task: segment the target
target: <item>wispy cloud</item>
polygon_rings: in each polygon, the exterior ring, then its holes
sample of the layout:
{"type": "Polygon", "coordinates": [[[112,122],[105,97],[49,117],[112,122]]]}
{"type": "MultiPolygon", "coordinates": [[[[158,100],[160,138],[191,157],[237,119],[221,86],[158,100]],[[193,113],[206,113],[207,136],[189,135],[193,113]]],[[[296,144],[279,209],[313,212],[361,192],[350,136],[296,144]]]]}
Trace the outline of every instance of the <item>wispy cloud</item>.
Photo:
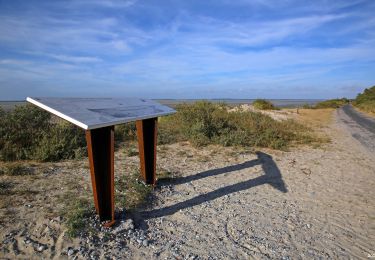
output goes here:
{"type": "Polygon", "coordinates": [[[276,20],[272,21],[253,21],[238,23],[234,23],[231,21],[223,21],[205,17],[203,17],[187,25],[184,23],[180,23],[192,31],[182,38],[185,40],[192,39],[187,43],[193,43],[198,40],[198,44],[206,43],[210,45],[224,43],[250,47],[266,45],[269,46],[277,45],[283,40],[289,37],[296,37],[307,34],[312,30],[317,28],[327,23],[345,18],[349,15],[343,14],[338,15],[314,15],[310,16],[276,20]]]}
{"type": "Polygon", "coordinates": [[[102,61],[100,58],[94,57],[76,56],[57,55],[56,55],[47,55],[57,60],[65,62],[80,63],[94,63],[102,61]]]}
{"type": "Polygon", "coordinates": [[[0,64],[3,65],[14,65],[18,66],[23,65],[27,65],[31,63],[30,61],[25,60],[9,59],[2,59],[1,61],[0,59],[0,64]]]}
{"type": "Polygon", "coordinates": [[[49,95],[91,95],[97,93],[110,93],[118,95],[139,95],[151,97],[247,97],[251,98],[255,95],[272,95],[285,98],[287,94],[297,97],[330,97],[336,95],[355,95],[356,90],[374,81],[375,55],[375,26],[372,11],[375,5],[372,1],[313,1],[309,2],[264,0],[258,1],[221,1],[195,3],[180,1],[153,3],[129,1],[78,1],[40,2],[36,4],[0,3],[0,90],[2,98],[19,98],[36,89],[43,90],[49,95]],[[341,86],[355,86],[349,89],[341,86]]]}
{"type": "Polygon", "coordinates": [[[127,8],[135,4],[138,1],[132,0],[107,0],[103,1],[99,0],[74,0],[76,1],[72,1],[70,4],[76,7],[77,6],[90,6],[88,7],[97,6],[103,7],[118,8],[127,8]]]}

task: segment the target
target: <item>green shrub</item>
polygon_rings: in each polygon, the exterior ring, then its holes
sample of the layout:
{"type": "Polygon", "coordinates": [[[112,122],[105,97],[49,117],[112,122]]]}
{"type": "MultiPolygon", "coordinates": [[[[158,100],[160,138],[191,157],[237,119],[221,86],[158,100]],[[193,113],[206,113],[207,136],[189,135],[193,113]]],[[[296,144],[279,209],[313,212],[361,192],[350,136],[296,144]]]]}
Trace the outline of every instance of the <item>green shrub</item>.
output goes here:
{"type": "Polygon", "coordinates": [[[115,188],[116,192],[115,197],[116,205],[126,208],[127,210],[131,210],[136,208],[142,205],[146,202],[152,191],[152,187],[143,183],[143,182],[139,180],[140,173],[138,168],[133,168],[128,171],[126,178],[120,178],[116,179],[115,184],[115,188]]]}
{"type": "Polygon", "coordinates": [[[167,128],[170,135],[174,137],[176,141],[183,141],[187,140],[195,146],[201,146],[209,144],[220,144],[226,146],[251,146],[268,147],[278,149],[284,149],[289,145],[293,143],[308,143],[317,140],[309,133],[309,129],[291,120],[279,122],[266,115],[260,113],[240,111],[236,112],[228,112],[227,107],[204,101],[200,101],[193,104],[185,104],[177,106],[177,113],[160,122],[160,134],[163,135],[162,130],[167,128]]]}
{"type": "Polygon", "coordinates": [[[136,140],[136,126],[135,122],[131,122],[129,123],[117,125],[115,127],[115,140],[118,144],[119,143],[131,140],[136,140]]]}
{"type": "Polygon", "coordinates": [[[174,143],[178,141],[186,141],[182,135],[180,129],[179,122],[177,122],[177,117],[173,115],[169,115],[171,116],[167,116],[159,118],[158,123],[158,134],[157,138],[158,144],[169,144],[174,143]]]}
{"type": "Polygon", "coordinates": [[[338,108],[346,104],[348,104],[351,102],[346,98],[343,98],[339,99],[335,99],[327,100],[317,103],[314,108],[320,109],[331,108],[338,108]]]}
{"type": "Polygon", "coordinates": [[[314,107],[312,105],[308,104],[303,104],[302,108],[305,109],[313,109],[314,107]]]}
{"type": "Polygon", "coordinates": [[[28,175],[33,173],[33,171],[31,168],[27,167],[22,163],[18,162],[11,162],[9,163],[5,163],[0,166],[0,175],[18,176],[23,175],[28,175]]]}
{"type": "Polygon", "coordinates": [[[363,93],[358,94],[356,98],[353,103],[354,105],[363,110],[368,112],[375,113],[375,86],[372,87],[367,89],[365,89],[363,93]]]}
{"type": "MultiPolygon", "coordinates": [[[[177,106],[178,113],[159,119],[158,130],[158,144],[173,143],[179,141],[188,141],[197,146],[212,144],[220,144],[226,146],[251,146],[268,147],[278,149],[284,149],[293,143],[309,143],[315,140],[309,132],[310,130],[292,120],[279,122],[266,115],[260,113],[240,111],[234,112],[228,112],[228,107],[224,104],[216,104],[205,101],[200,101],[193,104],[182,104],[177,106]]],[[[24,159],[34,159],[42,161],[56,161],[66,159],[80,158],[86,155],[86,143],[83,130],[69,123],[58,120],[52,120],[50,114],[30,105],[18,106],[11,112],[0,111],[0,160],[8,161],[24,159]]],[[[116,143],[137,139],[135,123],[129,123],[115,127],[115,133],[116,143]]]]}
{"type": "Polygon", "coordinates": [[[38,144],[50,127],[50,114],[32,105],[24,105],[18,106],[12,111],[6,113],[2,112],[0,131],[0,159],[8,161],[12,160],[27,159],[31,158],[34,150],[38,144]]]}
{"type": "Polygon", "coordinates": [[[356,103],[364,103],[370,101],[375,101],[375,86],[370,87],[372,88],[366,88],[363,93],[358,94],[355,100],[356,103]]]}
{"type": "Polygon", "coordinates": [[[372,113],[375,113],[375,100],[371,101],[367,101],[362,103],[355,103],[355,106],[364,111],[372,113]]]}
{"type": "Polygon", "coordinates": [[[44,133],[43,137],[38,143],[34,150],[33,159],[41,161],[58,161],[62,159],[68,159],[81,158],[87,155],[86,152],[86,142],[85,138],[84,131],[75,126],[68,122],[64,121],[60,121],[50,127],[48,132],[44,133]]]}
{"type": "Polygon", "coordinates": [[[35,106],[27,104],[27,105],[18,106],[12,111],[6,112],[0,111],[0,160],[6,161],[10,161],[28,159],[34,159],[42,161],[55,161],[65,159],[69,159],[81,157],[86,154],[86,145],[84,135],[84,131],[73,125],[60,120],[52,120],[51,115],[35,106]]]}
{"type": "Polygon", "coordinates": [[[267,100],[263,99],[256,99],[252,104],[256,109],[263,110],[277,110],[278,108],[273,105],[273,103],[267,100]]]}
{"type": "Polygon", "coordinates": [[[176,117],[175,124],[176,127],[180,127],[181,135],[185,137],[184,139],[188,139],[192,144],[197,146],[206,145],[210,143],[219,136],[225,132],[235,130],[235,126],[229,124],[229,114],[226,108],[221,105],[216,104],[205,101],[200,101],[193,104],[185,104],[177,106],[178,112],[175,116],[176,117]]]}
{"type": "Polygon", "coordinates": [[[80,233],[89,231],[88,230],[88,224],[90,216],[92,216],[94,209],[93,211],[93,206],[87,199],[83,198],[79,198],[74,200],[70,206],[68,207],[64,213],[64,217],[66,218],[67,234],[71,237],[75,237],[79,235],[80,233]]]}

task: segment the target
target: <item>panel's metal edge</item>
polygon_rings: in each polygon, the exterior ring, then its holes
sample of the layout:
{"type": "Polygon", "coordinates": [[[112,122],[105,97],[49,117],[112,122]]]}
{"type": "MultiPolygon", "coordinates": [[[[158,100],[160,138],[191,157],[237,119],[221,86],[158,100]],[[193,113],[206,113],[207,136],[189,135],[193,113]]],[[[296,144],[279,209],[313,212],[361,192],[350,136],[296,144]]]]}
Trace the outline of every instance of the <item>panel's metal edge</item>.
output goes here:
{"type": "Polygon", "coordinates": [[[130,118],[127,120],[123,120],[113,121],[110,123],[96,124],[92,125],[88,125],[88,126],[87,130],[91,130],[93,129],[105,127],[115,125],[127,123],[132,122],[139,120],[142,120],[157,117],[164,116],[176,113],[175,109],[174,111],[172,111],[161,113],[134,118],[130,118]]]}
{"type": "Polygon", "coordinates": [[[49,112],[66,120],[86,130],[88,130],[89,129],[87,125],[72,118],[56,110],[41,103],[37,101],[30,97],[27,97],[26,100],[27,101],[49,112]]]}

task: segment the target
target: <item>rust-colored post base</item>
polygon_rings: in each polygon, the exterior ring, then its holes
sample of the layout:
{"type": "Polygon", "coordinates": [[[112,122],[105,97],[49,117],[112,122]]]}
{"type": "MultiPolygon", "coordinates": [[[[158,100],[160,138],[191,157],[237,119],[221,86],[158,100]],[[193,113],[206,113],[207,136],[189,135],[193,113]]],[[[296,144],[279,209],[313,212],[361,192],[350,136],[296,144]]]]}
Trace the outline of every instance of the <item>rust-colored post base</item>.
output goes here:
{"type": "Polygon", "coordinates": [[[99,215],[101,221],[108,221],[104,226],[109,226],[113,225],[115,221],[114,216],[114,126],[99,128],[86,131],[86,137],[92,184],[95,205],[96,211],[99,215]]]}
{"type": "MultiPolygon", "coordinates": [[[[96,211],[99,216],[101,221],[106,221],[105,226],[110,226],[115,223],[114,214],[114,132],[114,126],[105,127],[86,131],[86,137],[90,169],[94,200],[96,211]]],[[[157,118],[150,119],[140,120],[136,122],[139,149],[141,176],[146,184],[156,185],[156,155],[157,133],[157,118]]]]}
{"type": "Polygon", "coordinates": [[[157,133],[157,118],[149,118],[151,119],[140,120],[136,121],[136,124],[138,140],[140,163],[141,175],[146,184],[156,185],[156,155],[157,133]]]}

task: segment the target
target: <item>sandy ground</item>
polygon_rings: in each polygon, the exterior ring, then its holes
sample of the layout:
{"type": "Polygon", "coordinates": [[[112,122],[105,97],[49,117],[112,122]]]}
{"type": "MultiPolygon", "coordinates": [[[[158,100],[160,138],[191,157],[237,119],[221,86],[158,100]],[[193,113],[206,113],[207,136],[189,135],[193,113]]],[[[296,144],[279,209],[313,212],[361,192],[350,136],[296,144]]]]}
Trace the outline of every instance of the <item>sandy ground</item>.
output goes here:
{"type": "Polygon", "coordinates": [[[228,110],[229,112],[234,111],[242,111],[259,112],[263,114],[267,115],[278,121],[286,120],[292,117],[297,115],[299,109],[295,108],[276,110],[261,110],[254,108],[254,106],[250,104],[241,104],[243,105],[236,106],[228,110]]]}
{"type": "MultiPolygon", "coordinates": [[[[59,259],[72,258],[85,259],[89,258],[128,259],[247,259],[280,258],[284,259],[349,258],[367,259],[375,254],[375,156],[353,138],[335,111],[333,121],[320,129],[333,141],[318,148],[300,147],[287,152],[268,150],[225,148],[214,146],[197,149],[186,143],[180,143],[159,148],[158,165],[174,174],[174,179],[161,181],[149,201],[149,206],[132,212],[120,217],[119,225],[110,231],[110,236],[104,236],[104,231],[99,233],[97,237],[82,237],[71,240],[65,235],[66,229],[58,213],[61,208],[58,197],[68,191],[78,195],[90,193],[89,171],[86,162],[64,162],[55,164],[35,165],[31,176],[0,176],[2,182],[9,182],[9,193],[1,196],[0,258],[54,258],[59,259]]],[[[116,175],[125,174],[128,166],[139,164],[137,156],[126,157],[122,154],[116,154],[116,175]]]]}

